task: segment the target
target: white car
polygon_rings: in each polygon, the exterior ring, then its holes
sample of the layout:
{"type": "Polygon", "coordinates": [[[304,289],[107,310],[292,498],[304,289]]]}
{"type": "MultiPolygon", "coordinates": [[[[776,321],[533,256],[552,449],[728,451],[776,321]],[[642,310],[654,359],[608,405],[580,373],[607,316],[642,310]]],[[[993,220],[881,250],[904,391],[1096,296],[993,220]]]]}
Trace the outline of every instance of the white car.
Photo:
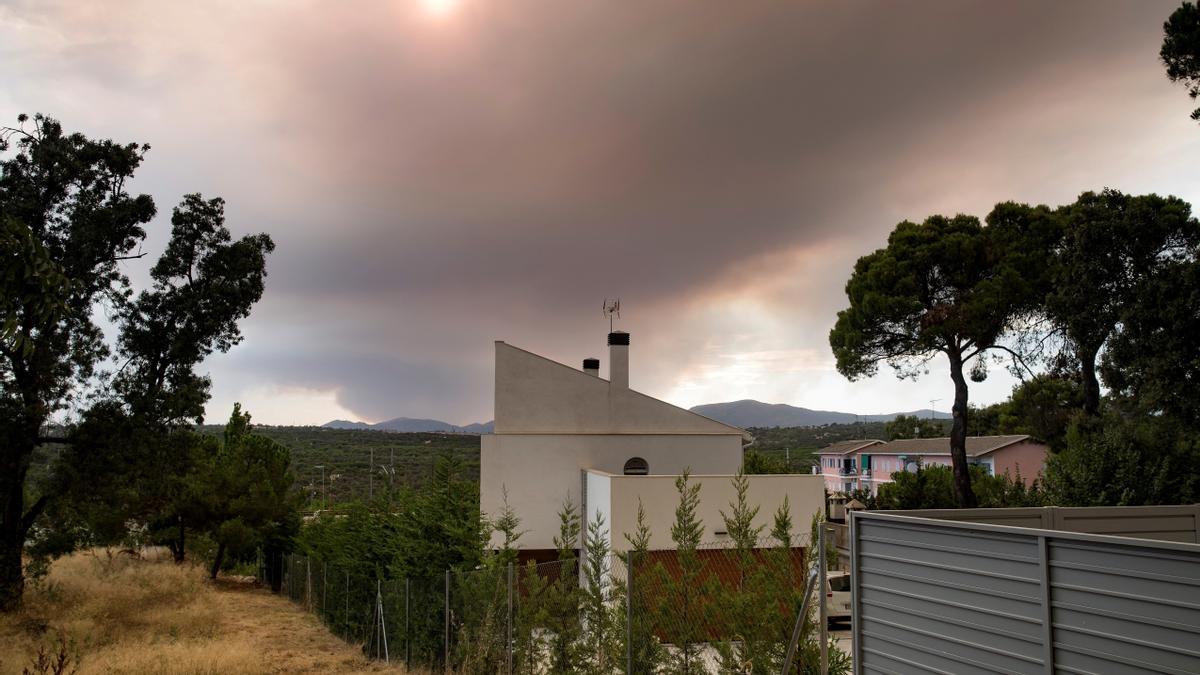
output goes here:
{"type": "Polygon", "coordinates": [[[829,571],[826,576],[825,603],[827,617],[830,624],[840,621],[850,621],[852,613],[851,608],[851,593],[849,572],[843,571],[829,571]]]}

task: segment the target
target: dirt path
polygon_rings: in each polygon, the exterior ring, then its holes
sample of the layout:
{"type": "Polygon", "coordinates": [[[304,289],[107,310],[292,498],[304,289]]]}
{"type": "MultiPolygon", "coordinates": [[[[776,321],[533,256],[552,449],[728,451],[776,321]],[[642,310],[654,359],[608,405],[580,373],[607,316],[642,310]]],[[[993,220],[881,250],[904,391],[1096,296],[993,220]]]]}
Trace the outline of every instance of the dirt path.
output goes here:
{"type": "Polygon", "coordinates": [[[215,586],[214,601],[219,604],[222,621],[218,631],[223,634],[238,635],[254,644],[261,650],[263,661],[273,673],[349,673],[372,672],[405,673],[404,668],[366,660],[357,645],[349,645],[334,635],[313,615],[287,600],[253,584],[238,580],[219,580],[215,586]]]}

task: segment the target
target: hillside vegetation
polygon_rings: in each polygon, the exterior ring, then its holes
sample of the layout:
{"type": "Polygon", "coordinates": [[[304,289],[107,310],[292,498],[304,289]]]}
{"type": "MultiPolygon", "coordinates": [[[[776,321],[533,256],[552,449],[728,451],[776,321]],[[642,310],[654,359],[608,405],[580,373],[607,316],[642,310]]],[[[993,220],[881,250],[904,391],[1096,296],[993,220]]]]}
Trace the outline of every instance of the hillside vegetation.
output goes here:
{"type": "MultiPolygon", "coordinates": [[[[290,449],[297,484],[305,493],[310,505],[320,504],[322,472],[318,467],[324,465],[328,503],[333,504],[367,498],[371,490],[370,480],[373,452],[375,489],[379,490],[390,481],[396,486],[416,487],[432,476],[434,464],[439,457],[448,456],[460,462],[464,477],[478,481],[480,436],[468,434],[418,433],[397,433],[373,430],[353,430],[316,427],[256,426],[255,433],[269,438],[290,449]]],[[[219,435],[224,427],[213,425],[201,427],[203,433],[219,435]]]]}
{"type": "Polygon", "coordinates": [[[52,659],[65,652],[69,674],[75,667],[79,675],[98,673],[163,674],[404,672],[365,660],[357,646],[345,644],[297,606],[242,579],[232,578],[211,584],[200,566],[173,564],[166,553],[151,559],[138,559],[110,550],[91,550],[57,560],[45,580],[26,594],[23,610],[0,617],[0,675],[41,672],[32,666],[40,648],[52,659]]]}

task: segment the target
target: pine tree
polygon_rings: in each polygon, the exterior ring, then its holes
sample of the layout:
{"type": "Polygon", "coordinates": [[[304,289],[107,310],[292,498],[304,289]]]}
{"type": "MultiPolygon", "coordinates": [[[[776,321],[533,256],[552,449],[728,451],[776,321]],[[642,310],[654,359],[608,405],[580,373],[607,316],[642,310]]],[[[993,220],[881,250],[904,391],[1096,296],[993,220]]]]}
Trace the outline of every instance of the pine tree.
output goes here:
{"type": "MultiPolygon", "coordinates": [[[[771,595],[775,600],[771,609],[779,620],[774,623],[775,629],[770,637],[773,647],[768,658],[771,672],[776,673],[782,668],[796,615],[801,603],[806,570],[802,556],[798,566],[793,554],[793,523],[790,513],[790,504],[787,495],[774,513],[771,534],[774,545],[767,553],[767,558],[771,595]]],[[[806,618],[805,633],[811,634],[810,620],[806,618]]]]}
{"type": "Polygon", "coordinates": [[[574,673],[581,656],[580,592],[578,574],[578,547],[582,529],[578,509],[569,496],[559,513],[560,531],[554,540],[558,553],[558,564],[556,572],[544,595],[544,603],[549,634],[549,672],[555,674],[574,673]]]}
{"type": "Polygon", "coordinates": [[[733,567],[733,584],[726,583],[721,587],[717,605],[722,619],[721,626],[724,640],[715,644],[722,672],[766,673],[768,655],[773,644],[769,638],[773,623],[779,619],[770,612],[771,603],[778,601],[774,598],[772,579],[767,562],[755,554],[764,525],[753,525],[760,510],[759,505],[751,506],[748,499],[749,479],[740,472],[733,480],[736,497],[729,514],[720,511],[727,530],[735,548],[725,553],[725,563],[733,567]]]}
{"type": "Polygon", "coordinates": [[[547,658],[547,644],[542,629],[546,624],[546,613],[543,601],[548,585],[546,579],[540,574],[537,563],[530,559],[523,567],[516,570],[517,577],[514,601],[515,602],[513,643],[514,657],[514,672],[520,673],[537,672],[543,668],[547,658]]]}
{"type": "Polygon", "coordinates": [[[628,603],[628,608],[622,607],[620,624],[619,648],[627,662],[627,668],[630,673],[656,673],[661,666],[664,655],[663,647],[656,636],[656,618],[659,612],[658,607],[662,600],[661,593],[654,590],[662,588],[666,573],[661,564],[652,560],[650,552],[651,532],[647,524],[644,507],[639,497],[636,527],[633,534],[624,534],[629,549],[620,558],[633,582],[631,589],[625,579],[616,579],[615,590],[622,604],[628,603]]]}
{"type": "Polygon", "coordinates": [[[675,545],[675,559],[678,570],[671,570],[664,580],[659,616],[661,629],[674,648],[668,651],[663,672],[678,675],[695,675],[706,672],[701,656],[701,652],[714,626],[713,598],[718,594],[718,586],[710,575],[699,555],[698,550],[703,532],[703,525],[698,516],[700,500],[700,485],[690,483],[690,473],[686,470],[675,481],[679,500],[671,530],[671,538],[675,545]]]}
{"type": "Polygon", "coordinates": [[[505,493],[502,509],[495,519],[487,521],[489,533],[500,534],[501,548],[484,552],[481,568],[460,573],[453,577],[457,584],[457,594],[460,601],[457,647],[458,672],[464,675],[475,673],[484,674],[502,672],[505,665],[509,606],[509,566],[517,561],[517,550],[515,545],[524,532],[519,530],[520,520],[508,504],[505,493]]]}
{"type": "Polygon", "coordinates": [[[610,555],[609,532],[601,512],[597,511],[593,519],[588,522],[585,539],[583,571],[582,607],[583,627],[581,672],[590,675],[610,675],[620,661],[617,634],[619,616],[623,616],[624,605],[613,607],[613,584],[610,555]]]}

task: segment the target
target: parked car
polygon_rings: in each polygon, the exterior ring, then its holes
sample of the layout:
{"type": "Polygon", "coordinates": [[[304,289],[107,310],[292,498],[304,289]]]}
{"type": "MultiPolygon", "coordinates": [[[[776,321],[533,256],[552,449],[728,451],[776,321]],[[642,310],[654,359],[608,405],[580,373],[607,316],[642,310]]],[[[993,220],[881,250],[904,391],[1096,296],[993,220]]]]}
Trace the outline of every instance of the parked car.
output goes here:
{"type": "Polygon", "coordinates": [[[825,595],[826,614],[830,624],[840,621],[851,621],[851,593],[849,572],[843,571],[829,571],[827,575],[827,581],[825,595]]]}

